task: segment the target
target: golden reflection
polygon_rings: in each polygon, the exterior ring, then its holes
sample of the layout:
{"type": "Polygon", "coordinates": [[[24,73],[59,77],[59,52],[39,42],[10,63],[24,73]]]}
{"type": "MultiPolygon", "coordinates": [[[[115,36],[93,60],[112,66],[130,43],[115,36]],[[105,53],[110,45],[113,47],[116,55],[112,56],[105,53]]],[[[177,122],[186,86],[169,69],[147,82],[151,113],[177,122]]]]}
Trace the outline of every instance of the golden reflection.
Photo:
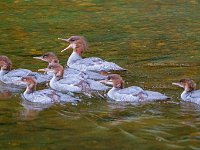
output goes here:
{"type": "Polygon", "coordinates": [[[11,35],[13,39],[21,42],[26,42],[26,40],[28,37],[28,33],[20,26],[15,25],[12,29],[11,31],[11,35]]]}
{"type": "Polygon", "coordinates": [[[198,0],[189,0],[190,3],[195,5],[199,4],[198,0]]]}
{"type": "Polygon", "coordinates": [[[167,44],[163,41],[161,41],[157,43],[157,47],[160,48],[166,45],[167,44]]]}
{"type": "Polygon", "coordinates": [[[32,55],[42,55],[44,53],[39,50],[34,49],[30,49],[29,54],[32,55]]]}
{"type": "Polygon", "coordinates": [[[26,109],[25,107],[25,109],[21,111],[19,115],[20,115],[20,119],[29,121],[34,120],[36,119],[39,113],[39,111],[38,110],[30,109],[26,109]]]}
{"type": "Polygon", "coordinates": [[[0,95],[0,100],[8,99],[12,97],[12,93],[8,91],[4,91],[6,92],[1,92],[0,95]]]}
{"type": "Polygon", "coordinates": [[[14,3],[20,3],[22,1],[20,0],[15,0],[14,3]]]}
{"type": "MultiPolygon", "coordinates": [[[[45,111],[48,107],[32,106],[32,104],[19,104],[22,100],[19,95],[12,101],[3,101],[1,100],[11,98],[12,92],[3,91],[0,95],[1,103],[0,107],[1,121],[0,125],[1,141],[0,148],[13,149],[91,149],[132,149],[136,147],[141,150],[146,149],[157,149],[164,147],[171,149],[181,148],[186,149],[199,146],[198,138],[199,134],[199,107],[195,109],[189,106],[188,109],[183,109],[182,103],[180,97],[180,91],[171,85],[172,81],[176,81],[182,78],[193,78],[200,86],[200,55],[199,16],[200,12],[199,5],[199,0],[119,0],[115,1],[103,0],[45,0],[41,1],[37,0],[5,0],[0,3],[1,24],[0,25],[0,49],[1,55],[6,55],[12,58],[14,68],[25,68],[36,71],[39,65],[46,65],[45,63],[33,61],[32,55],[40,55],[46,52],[51,51],[57,54],[62,64],[66,63],[67,54],[61,54],[58,50],[66,44],[55,40],[59,37],[67,37],[73,35],[82,35],[87,38],[91,46],[88,51],[84,56],[96,56],[108,59],[122,66],[128,70],[123,76],[126,80],[127,87],[133,85],[143,87],[150,90],[155,88],[157,92],[162,92],[172,97],[169,103],[157,103],[135,106],[116,103],[104,98],[95,97],[89,98],[83,97],[81,103],[73,107],[57,106],[58,112],[54,107],[45,111]],[[83,118],[98,112],[98,117],[88,117],[89,119],[83,118]],[[188,119],[193,126],[181,123],[188,119]],[[99,130],[99,127],[106,127],[106,130],[99,130]],[[67,109],[73,109],[73,113],[69,113],[67,109]],[[148,141],[144,144],[143,140],[148,141]],[[115,107],[119,107],[118,111],[115,107]]],[[[39,86],[38,89],[44,89],[44,86],[39,86]]]]}

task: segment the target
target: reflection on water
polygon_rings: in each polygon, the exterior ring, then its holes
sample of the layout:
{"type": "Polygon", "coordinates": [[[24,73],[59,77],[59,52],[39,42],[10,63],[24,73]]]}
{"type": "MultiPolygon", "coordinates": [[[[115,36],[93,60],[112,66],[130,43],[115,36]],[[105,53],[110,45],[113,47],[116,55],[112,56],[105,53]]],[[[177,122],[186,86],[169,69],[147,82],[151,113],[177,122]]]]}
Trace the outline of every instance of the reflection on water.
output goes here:
{"type": "MultiPolygon", "coordinates": [[[[199,79],[200,41],[200,2],[196,0],[178,1],[180,0],[137,0],[133,1],[127,0],[106,1],[92,0],[76,1],[72,0],[66,1],[64,0],[54,1],[9,0],[0,2],[0,51],[1,55],[7,55],[13,62],[13,68],[26,68],[36,71],[40,68],[46,67],[46,63],[39,62],[31,57],[40,55],[45,52],[52,51],[57,54],[63,66],[71,52],[59,53],[66,45],[57,40],[58,37],[68,37],[72,35],[84,35],[88,40],[89,44],[89,49],[85,52],[84,57],[97,56],[109,61],[112,61],[129,70],[120,74],[126,81],[126,86],[135,85],[148,89],[161,92],[172,97],[172,99],[163,103],[155,103],[141,104],[136,106],[126,103],[116,103],[108,100],[101,94],[92,95],[90,99],[86,97],[81,97],[82,101],[76,105],[68,104],[57,104],[50,106],[36,106],[24,103],[17,89],[11,89],[0,87],[0,149],[135,149],[190,149],[194,150],[199,149],[200,145],[199,141],[200,135],[200,108],[195,104],[181,102],[180,98],[181,90],[171,85],[172,82],[178,81],[182,78],[188,77],[192,78],[200,85],[199,79]]],[[[45,87],[37,87],[42,90],[45,87]]]]}
{"type": "Polygon", "coordinates": [[[21,103],[21,105],[25,108],[22,110],[21,111],[19,115],[19,118],[23,120],[32,120],[36,119],[40,111],[41,111],[50,107],[53,104],[46,104],[32,103],[28,101],[24,100],[21,103]]]}
{"type": "Polygon", "coordinates": [[[22,90],[18,88],[13,86],[12,88],[10,85],[3,84],[5,83],[0,83],[0,100],[2,100],[12,98],[13,95],[17,93],[22,91],[22,90]]]}

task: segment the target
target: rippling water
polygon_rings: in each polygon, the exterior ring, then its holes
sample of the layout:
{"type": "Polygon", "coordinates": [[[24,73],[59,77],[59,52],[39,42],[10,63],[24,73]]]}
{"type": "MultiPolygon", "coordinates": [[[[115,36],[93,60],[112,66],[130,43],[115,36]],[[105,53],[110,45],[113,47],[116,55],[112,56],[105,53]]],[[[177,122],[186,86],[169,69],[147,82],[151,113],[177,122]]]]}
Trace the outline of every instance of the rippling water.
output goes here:
{"type": "MultiPolygon", "coordinates": [[[[120,73],[126,81],[126,86],[135,85],[148,89],[158,91],[172,97],[170,101],[159,103],[158,102],[134,106],[128,103],[119,103],[111,102],[97,95],[91,98],[83,97],[81,102],[76,105],[68,104],[45,106],[34,106],[30,103],[24,102],[20,97],[20,92],[12,93],[1,91],[0,98],[0,149],[58,149],[138,149],[142,150],[149,149],[189,149],[196,150],[200,148],[200,106],[194,104],[181,102],[180,94],[183,90],[172,86],[171,83],[185,77],[189,77],[194,79],[199,85],[200,51],[200,4],[199,0],[119,0],[112,1],[88,0],[71,0],[67,1],[63,0],[45,0],[41,1],[37,0],[4,0],[0,2],[0,55],[7,55],[13,62],[13,68],[27,68],[35,71],[39,68],[44,67],[48,64],[32,59],[32,57],[51,51],[55,52],[58,56],[63,66],[71,52],[59,53],[66,45],[56,39],[59,37],[68,37],[72,35],[82,35],[86,37],[90,45],[88,50],[83,57],[97,56],[109,61],[115,62],[121,66],[129,70],[125,73],[120,73]]],[[[45,86],[40,86],[39,89],[45,88],[45,86]]]]}

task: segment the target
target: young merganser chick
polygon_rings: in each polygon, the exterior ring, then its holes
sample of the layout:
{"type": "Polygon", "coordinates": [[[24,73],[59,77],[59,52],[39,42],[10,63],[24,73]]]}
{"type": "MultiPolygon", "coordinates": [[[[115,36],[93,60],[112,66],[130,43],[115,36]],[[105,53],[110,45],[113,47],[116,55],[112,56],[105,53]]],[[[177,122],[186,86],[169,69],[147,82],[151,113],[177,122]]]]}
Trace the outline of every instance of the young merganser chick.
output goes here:
{"type": "Polygon", "coordinates": [[[108,89],[109,87],[104,85],[101,83],[100,82],[88,79],[85,79],[79,76],[73,75],[75,76],[63,76],[64,72],[64,68],[58,63],[53,63],[49,64],[48,68],[43,69],[39,69],[39,71],[51,72],[54,73],[53,77],[50,81],[50,84],[49,84],[52,89],[62,92],[82,92],[82,91],[86,92],[91,90],[95,90],[95,91],[99,90],[104,91],[108,89]]]}
{"type": "Polygon", "coordinates": [[[36,77],[38,83],[44,82],[50,80],[50,76],[49,75],[45,75],[30,71],[31,70],[25,69],[19,69],[11,70],[12,68],[12,63],[10,59],[6,56],[0,56],[0,68],[1,66],[0,75],[0,81],[4,82],[3,83],[16,85],[20,86],[24,86],[25,85],[19,82],[16,82],[22,77],[29,76],[27,75],[36,77]]]}
{"type": "Polygon", "coordinates": [[[200,90],[195,90],[196,88],[196,83],[191,79],[182,79],[177,83],[172,83],[172,84],[183,88],[184,90],[182,94],[181,95],[182,100],[189,102],[194,102],[192,103],[200,104],[200,90]]]}
{"type": "Polygon", "coordinates": [[[120,70],[126,70],[116,64],[111,62],[108,62],[99,58],[95,57],[85,58],[83,59],[81,56],[81,55],[87,48],[87,43],[85,39],[83,37],[79,36],[71,36],[71,37],[67,39],[64,39],[58,38],[62,40],[70,43],[68,47],[61,51],[62,52],[63,52],[68,49],[72,48],[73,50],[73,51],[69,58],[67,62],[67,64],[70,68],[74,68],[79,70],[83,70],[98,71],[98,72],[103,71],[120,70]]]}
{"type": "Polygon", "coordinates": [[[107,94],[110,99],[117,101],[129,101],[135,103],[150,101],[159,100],[164,100],[169,99],[168,97],[158,92],[151,91],[145,90],[144,90],[141,88],[136,86],[132,86],[127,88],[124,88],[124,82],[120,76],[116,74],[112,74],[108,76],[108,80],[111,80],[113,84],[113,88],[109,90],[107,94]]]}
{"type": "Polygon", "coordinates": [[[59,61],[56,55],[52,52],[48,52],[42,55],[43,56],[33,57],[33,58],[41,60],[50,63],[48,64],[53,63],[59,63],[59,61]]]}
{"type": "MultiPolygon", "coordinates": [[[[72,76],[76,75],[81,76],[85,78],[96,80],[102,80],[107,78],[107,76],[103,75],[100,74],[95,72],[89,71],[80,71],[76,69],[70,68],[67,67],[66,69],[65,67],[64,76],[74,75],[72,76]]],[[[50,63],[48,64],[53,63],[59,63],[59,61],[57,57],[54,53],[50,52],[48,52],[46,53],[41,56],[37,57],[33,57],[33,58],[41,60],[50,63]]]]}
{"type": "Polygon", "coordinates": [[[25,91],[22,95],[26,100],[36,103],[46,104],[50,103],[61,102],[76,102],[78,99],[72,97],[66,94],[61,93],[50,89],[47,89],[36,91],[36,87],[37,83],[34,77],[28,76],[26,77],[22,77],[21,80],[23,82],[27,85],[27,87],[25,91]]]}

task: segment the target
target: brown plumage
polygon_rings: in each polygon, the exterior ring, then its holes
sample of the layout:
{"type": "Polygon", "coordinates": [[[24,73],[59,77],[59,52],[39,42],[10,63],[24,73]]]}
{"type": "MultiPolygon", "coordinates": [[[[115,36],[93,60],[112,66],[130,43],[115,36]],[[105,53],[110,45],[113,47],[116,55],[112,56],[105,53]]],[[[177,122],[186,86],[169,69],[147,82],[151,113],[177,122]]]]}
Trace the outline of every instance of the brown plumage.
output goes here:
{"type": "Polygon", "coordinates": [[[124,87],[124,82],[121,76],[117,74],[112,74],[108,76],[108,80],[112,80],[113,84],[113,87],[118,88],[119,88],[123,89],[124,87]]]}
{"type": "Polygon", "coordinates": [[[191,79],[182,79],[178,82],[185,88],[186,91],[190,92],[196,89],[196,83],[191,79]]]}
{"type": "Polygon", "coordinates": [[[8,70],[9,72],[12,68],[12,63],[10,59],[6,56],[0,56],[0,65],[3,70],[8,70]]]}
{"type": "Polygon", "coordinates": [[[28,86],[27,87],[29,91],[35,91],[36,89],[37,82],[35,78],[31,76],[25,76],[27,77],[23,77],[22,76],[21,81],[27,83],[28,86]]]}
{"type": "Polygon", "coordinates": [[[68,40],[70,44],[75,43],[76,45],[75,50],[78,54],[82,54],[88,47],[88,44],[85,38],[81,36],[71,36],[68,40]]]}
{"type": "Polygon", "coordinates": [[[48,52],[44,54],[43,53],[42,58],[49,63],[59,63],[59,61],[56,55],[52,52],[48,52]]]}
{"type": "Polygon", "coordinates": [[[64,69],[63,66],[58,63],[52,63],[48,65],[48,69],[49,69],[53,70],[56,76],[56,77],[63,78],[64,73],[64,69]]]}

